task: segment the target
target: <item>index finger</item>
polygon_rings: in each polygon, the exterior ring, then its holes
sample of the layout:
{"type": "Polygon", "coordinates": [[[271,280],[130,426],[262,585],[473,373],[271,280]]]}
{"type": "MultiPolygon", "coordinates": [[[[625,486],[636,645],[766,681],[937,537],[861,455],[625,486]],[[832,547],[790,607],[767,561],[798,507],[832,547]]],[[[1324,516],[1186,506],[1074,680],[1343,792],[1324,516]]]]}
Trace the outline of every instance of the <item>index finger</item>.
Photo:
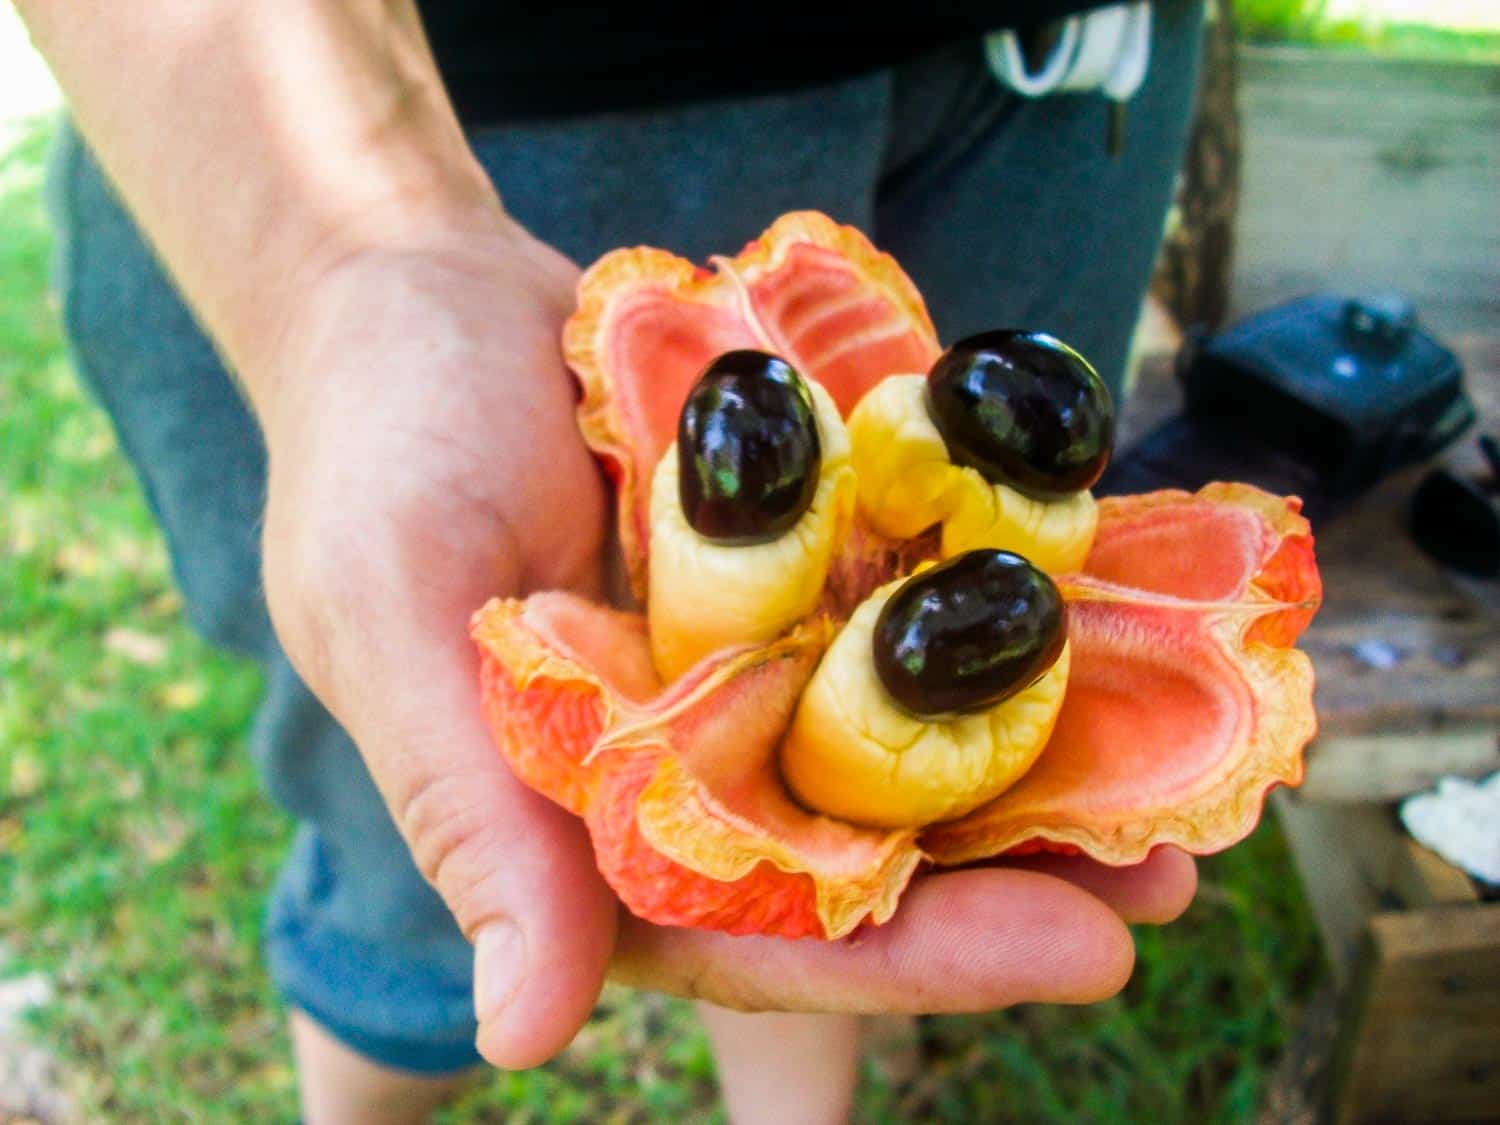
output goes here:
{"type": "Polygon", "coordinates": [[[622,916],[612,971],[614,980],[744,1010],[935,1013],[988,1011],[1023,1002],[1086,1003],[1107,998],[1122,989],[1133,967],[1134,948],[1123,920],[1103,902],[1068,881],[1042,873],[1012,869],[974,869],[925,876],[910,886],[895,917],[885,925],[863,929],[838,942],[734,936],[708,931],[660,927],[622,916]]]}
{"type": "Polygon", "coordinates": [[[1006,866],[1053,875],[1078,885],[1108,904],[1128,923],[1164,924],[1175,920],[1187,909],[1197,888],[1196,866],[1190,855],[1176,847],[1165,845],[1153,849],[1143,861],[1132,866],[1112,867],[1092,860],[1085,856],[1041,853],[1023,857],[1006,857],[1002,861],[1006,866]]]}

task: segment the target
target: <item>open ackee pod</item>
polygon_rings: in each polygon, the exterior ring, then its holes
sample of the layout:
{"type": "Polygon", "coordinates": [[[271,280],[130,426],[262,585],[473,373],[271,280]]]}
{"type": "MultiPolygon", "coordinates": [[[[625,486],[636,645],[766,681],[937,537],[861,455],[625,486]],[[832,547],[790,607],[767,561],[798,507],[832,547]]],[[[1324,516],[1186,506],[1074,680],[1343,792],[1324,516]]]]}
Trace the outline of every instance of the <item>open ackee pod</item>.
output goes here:
{"type": "MultiPolygon", "coordinates": [[[[1309,530],[1297,503],[1233,484],[1100,501],[1098,533],[1081,574],[1056,577],[1067,603],[1072,669],[1056,727],[1035,765],[1012,788],[961,818],[918,830],[865,828],[808,811],[792,800],[777,768],[777,752],[804,688],[857,593],[835,591],[820,612],[769,644],[716,651],[673,682],[663,683],[652,662],[646,619],[556,593],[492,602],[476,613],[471,631],[481,651],[483,706],[497,745],[521,780],[585,819],[603,875],[631,911],[653,922],[794,937],[840,938],[862,923],[886,921],[920,863],[961,864],[1007,852],[1048,848],[1082,852],[1109,864],[1133,863],[1166,842],[1203,854],[1230,846],[1254,828],[1268,787],[1300,781],[1302,749],[1314,731],[1311,663],[1292,647],[1321,596],[1309,530]]],[[[776,352],[826,387],[844,414],[885,375],[923,371],[940,351],[918,294],[896,265],[856,232],[814,214],[787,215],[740,255],[708,273],[662,251],[635,249],[609,254],[585,274],[565,348],[585,387],[579,425],[619,486],[620,530],[638,593],[646,588],[646,492],[652,469],[671,443],[682,402],[700,369],[724,350],[749,346],[776,352]]],[[[866,591],[905,573],[931,542],[888,542],[856,527],[828,579],[866,591]]]]}

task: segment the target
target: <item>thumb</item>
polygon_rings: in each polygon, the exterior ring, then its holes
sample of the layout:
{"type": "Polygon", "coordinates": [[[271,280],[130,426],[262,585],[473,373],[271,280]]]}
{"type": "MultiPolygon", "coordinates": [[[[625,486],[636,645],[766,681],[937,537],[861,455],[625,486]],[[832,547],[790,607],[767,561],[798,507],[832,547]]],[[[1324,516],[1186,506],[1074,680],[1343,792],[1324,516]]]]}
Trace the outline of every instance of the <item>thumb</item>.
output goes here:
{"type": "Polygon", "coordinates": [[[435,882],[474,944],[474,1003],[479,1025],[477,1045],[482,1056],[496,1066],[515,1069],[539,1065],[564,1048],[590,1015],[603,983],[613,950],[617,904],[596,871],[589,841],[579,821],[530,792],[515,793],[503,831],[459,844],[438,872],[435,882]]]}
{"type": "Polygon", "coordinates": [[[598,996],[612,955],[618,904],[598,873],[584,824],[517,780],[494,747],[480,714],[478,658],[458,612],[429,613],[415,598],[390,597],[397,583],[382,573],[370,576],[378,551],[357,559],[345,554],[339,582],[304,582],[297,602],[279,595],[286,584],[268,581],[270,600],[289,653],[313,654],[302,662],[304,675],[353,738],[421,873],[437,890],[467,937],[474,943],[474,1001],[479,1024],[477,1047],[485,1059],[499,1067],[522,1068],[540,1064],[562,1049],[585,1022],[598,996]]]}
{"type": "Polygon", "coordinates": [[[492,746],[474,705],[477,670],[458,660],[443,681],[453,685],[443,730],[424,730],[422,740],[402,746],[392,780],[391,807],[420,869],[436,888],[474,946],[474,1003],[479,1025],[477,1048],[495,1066],[515,1069],[540,1065],[562,1049],[588,1018],[602,986],[614,947],[617,903],[599,875],[583,823],[516,780],[492,746]]]}

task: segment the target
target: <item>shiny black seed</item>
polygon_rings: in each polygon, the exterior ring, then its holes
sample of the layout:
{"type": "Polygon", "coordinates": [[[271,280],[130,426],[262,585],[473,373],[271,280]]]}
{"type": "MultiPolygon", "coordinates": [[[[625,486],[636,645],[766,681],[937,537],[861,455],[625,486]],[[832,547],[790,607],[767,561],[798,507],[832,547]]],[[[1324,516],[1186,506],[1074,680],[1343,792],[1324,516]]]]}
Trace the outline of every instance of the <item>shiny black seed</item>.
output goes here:
{"type": "Polygon", "coordinates": [[[927,407],[955,463],[976,468],[989,482],[1006,484],[1036,499],[1055,499],[1090,487],[1101,476],[1110,455],[1114,433],[1114,409],[1109,390],[1089,363],[1073,349],[1045,333],[1006,330],[983,333],[957,342],[939,357],[927,378],[927,407]]]}
{"type": "Polygon", "coordinates": [[[679,497],[687,522],[701,535],[716,543],[742,545],[773,540],[794,525],[812,502],[818,483],[821,453],[813,400],[807,385],[791,366],[773,355],[753,350],[736,350],[720,356],[708,366],[690,392],[680,417],[678,431],[679,497]]]}
{"type": "Polygon", "coordinates": [[[874,667],[888,693],[901,708],[918,718],[933,719],[985,710],[1032,684],[1055,663],[1066,641],[1066,609],[1060,593],[1049,577],[1022,557],[1007,551],[984,549],[964,553],[909,580],[888,599],[877,620],[873,640],[874,667]]]}

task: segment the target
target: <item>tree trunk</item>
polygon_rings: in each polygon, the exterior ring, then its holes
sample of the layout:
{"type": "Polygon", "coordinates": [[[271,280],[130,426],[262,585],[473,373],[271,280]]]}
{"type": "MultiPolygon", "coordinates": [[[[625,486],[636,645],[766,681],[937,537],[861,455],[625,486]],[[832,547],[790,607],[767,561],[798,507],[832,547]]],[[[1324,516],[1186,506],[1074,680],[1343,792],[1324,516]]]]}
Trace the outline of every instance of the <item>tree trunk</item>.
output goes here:
{"type": "Polygon", "coordinates": [[[1218,0],[1210,4],[1197,102],[1175,203],[1150,289],[1181,327],[1219,328],[1227,315],[1233,257],[1234,223],[1239,190],[1241,149],[1232,0],[1218,0]]]}

